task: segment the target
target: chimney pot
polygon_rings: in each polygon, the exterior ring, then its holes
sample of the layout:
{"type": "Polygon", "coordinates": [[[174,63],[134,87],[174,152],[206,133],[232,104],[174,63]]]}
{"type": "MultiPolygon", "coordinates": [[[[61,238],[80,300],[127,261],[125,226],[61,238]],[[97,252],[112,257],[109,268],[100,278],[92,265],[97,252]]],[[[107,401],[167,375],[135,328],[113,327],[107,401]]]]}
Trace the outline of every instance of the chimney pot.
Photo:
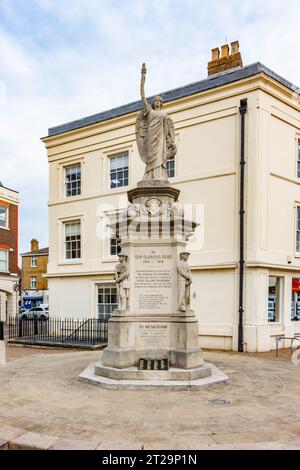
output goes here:
{"type": "Polygon", "coordinates": [[[231,42],[231,55],[234,54],[238,53],[239,51],[239,42],[237,41],[233,41],[235,42],[231,42]]]}
{"type": "Polygon", "coordinates": [[[32,239],[31,242],[31,251],[37,251],[39,248],[39,243],[37,239],[32,239]]]}
{"type": "Polygon", "coordinates": [[[220,55],[220,51],[218,47],[213,49],[212,50],[212,61],[217,60],[219,59],[220,55]]]}
{"type": "Polygon", "coordinates": [[[221,58],[227,58],[229,55],[229,48],[228,44],[224,44],[226,45],[222,45],[221,48],[221,58]]]}

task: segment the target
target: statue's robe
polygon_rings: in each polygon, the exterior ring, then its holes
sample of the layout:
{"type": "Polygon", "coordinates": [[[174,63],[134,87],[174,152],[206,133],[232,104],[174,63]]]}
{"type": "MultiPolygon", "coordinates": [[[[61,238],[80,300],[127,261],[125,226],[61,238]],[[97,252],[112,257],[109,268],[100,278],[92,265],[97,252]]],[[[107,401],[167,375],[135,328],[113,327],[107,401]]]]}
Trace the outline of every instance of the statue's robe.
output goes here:
{"type": "Polygon", "coordinates": [[[154,179],[163,180],[167,180],[167,159],[175,156],[176,152],[174,126],[171,118],[159,110],[160,111],[155,110],[148,106],[146,110],[142,110],[139,114],[136,123],[136,136],[139,153],[143,162],[146,164],[144,180],[154,179]]]}

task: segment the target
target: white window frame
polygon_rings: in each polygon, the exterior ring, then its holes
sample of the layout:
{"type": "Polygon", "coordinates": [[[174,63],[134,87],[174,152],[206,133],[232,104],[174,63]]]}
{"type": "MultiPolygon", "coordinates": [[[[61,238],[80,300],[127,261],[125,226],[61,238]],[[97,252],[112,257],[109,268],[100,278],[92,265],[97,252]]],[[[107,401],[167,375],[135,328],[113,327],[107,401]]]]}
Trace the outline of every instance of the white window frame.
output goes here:
{"type": "Polygon", "coordinates": [[[80,262],[82,259],[82,225],[81,219],[75,219],[64,221],[63,224],[63,244],[64,262],[67,263],[73,263],[80,262]],[[66,225],[77,224],[79,223],[80,229],[80,257],[74,258],[67,258],[66,256],[67,252],[66,245],[66,225]]]}
{"type": "MultiPolygon", "coordinates": [[[[98,308],[99,304],[98,300],[99,292],[99,288],[107,288],[109,285],[110,289],[112,286],[115,290],[116,289],[116,285],[114,281],[112,280],[108,281],[95,284],[96,290],[96,312],[97,318],[102,318],[98,315],[102,315],[99,312],[98,308]]],[[[107,304],[110,305],[115,305],[116,310],[118,306],[117,302],[114,304],[107,304]]],[[[110,312],[110,317],[112,313],[113,312],[110,312]]],[[[102,304],[105,305],[105,303],[102,304]]],[[[105,315],[105,314],[106,313],[102,314],[105,315]]],[[[104,319],[104,316],[103,317],[104,319]]]]}
{"type": "Polygon", "coordinates": [[[109,253],[111,257],[118,257],[118,255],[120,251],[118,240],[121,240],[117,237],[114,237],[112,236],[109,241],[109,253]],[[114,247],[116,252],[115,254],[111,253],[112,246],[112,242],[114,239],[114,247]]]}
{"type": "Polygon", "coordinates": [[[31,276],[30,279],[30,283],[31,289],[35,289],[36,291],[37,287],[37,276],[31,276]]]}
{"type": "Polygon", "coordinates": [[[113,218],[116,217],[120,216],[121,213],[126,210],[127,207],[124,207],[124,208],[116,210],[112,210],[104,212],[103,216],[103,220],[102,222],[104,231],[103,235],[104,235],[102,242],[102,262],[116,262],[118,259],[118,254],[114,255],[111,255],[110,250],[110,243],[111,239],[116,237],[112,237],[112,231],[113,230],[109,229],[108,225],[113,218]]]}
{"type": "Polygon", "coordinates": [[[299,180],[300,178],[300,134],[296,134],[295,141],[295,175],[297,180],[299,180]]]}
{"type": "Polygon", "coordinates": [[[3,205],[0,201],[0,206],[4,208],[6,211],[6,224],[5,226],[1,226],[0,224],[0,229],[8,230],[9,228],[9,206],[3,205]]]}
{"type": "Polygon", "coordinates": [[[57,221],[57,230],[58,248],[57,265],[61,266],[73,264],[83,264],[84,260],[84,221],[85,219],[83,214],[74,214],[73,216],[58,218],[57,221]],[[81,231],[81,260],[66,260],[65,255],[65,223],[69,223],[75,221],[80,221],[81,231]]]}
{"type": "MultiPolygon", "coordinates": [[[[299,258],[300,256],[300,251],[297,251],[297,233],[299,232],[300,235],[300,228],[298,231],[298,210],[299,212],[299,216],[300,216],[300,203],[296,202],[295,207],[295,220],[294,229],[295,227],[294,234],[294,241],[295,253],[295,257],[299,258]]],[[[300,217],[299,217],[299,221],[300,221],[300,217]]]]}
{"type": "Polygon", "coordinates": [[[31,267],[37,267],[37,256],[33,255],[32,257],[31,255],[31,267]]]}
{"type": "MultiPolygon", "coordinates": [[[[128,188],[129,186],[130,168],[129,170],[130,157],[130,153],[128,149],[124,150],[120,150],[113,153],[109,153],[107,156],[108,168],[108,177],[109,189],[114,191],[115,190],[119,190],[123,188],[128,188]],[[114,158],[126,156],[124,155],[127,154],[127,174],[128,172],[127,179],[127,185],[121,185],[119,186],[111,187],[111,159],[114,158]]],[[[126,170],[121,170],[124,171],[126,170]]]]}
{"type": "Polygon", "coordinates": [[[2,252],[6,253],[6,268],[5,270],[1,270],[0,268],[0,272],[9,272],[9,250],[4,248],[0,248],[0,252],[2,252]]]}
{"type": "Polygon", "coordinates": [[[168,174],[168,178],[175,178],[176,174],[176,156],[175,156],[171,159],[167,160],[167,173],[168,171],[168,162],[169,162],[173,161],[174,163],[174,174],[173,176],[169,176],[169,172],[168,174]]]}
{"type": "Polygon", "coordinates": [[[82,195],[82,167],[81,160],[80,162],[76,162],[68,164],[63,167],[64,183],[64,195],[67,199],[68,198],[78,197],[82,195]],[[80,181],[79,189],[79,193],[77,194],[71,195],[73,194],[68,195],[67,193],[68,189],[68,184],[72,183],[66,180],[67,170],[73,167],[79,167],[80,169],[80,180],[74,180],[77,181],[75,182],[80,181]]]}

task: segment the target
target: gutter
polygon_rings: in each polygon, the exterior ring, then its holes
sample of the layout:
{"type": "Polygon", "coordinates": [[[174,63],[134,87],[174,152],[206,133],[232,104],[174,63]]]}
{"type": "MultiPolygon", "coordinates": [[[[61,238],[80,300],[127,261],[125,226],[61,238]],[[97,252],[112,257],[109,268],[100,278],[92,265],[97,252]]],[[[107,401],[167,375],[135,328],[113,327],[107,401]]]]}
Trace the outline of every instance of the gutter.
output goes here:
{"type": "Polygon", "coordinates": [[[238,352],[244,352],[244,330],[243,326],[244,316],[244,269],[245,265],[244,250],[245,239],[244,232],[245,221],[244,223],[245,213],[244,203],[245,197],[245,115],[247,111],[247,99],[240,100],[240,105],[239,110],[241,119],[240,150],[240,204],[239,213],[240,217],[239,222],[239,304],[238,343],[238,352]]]}

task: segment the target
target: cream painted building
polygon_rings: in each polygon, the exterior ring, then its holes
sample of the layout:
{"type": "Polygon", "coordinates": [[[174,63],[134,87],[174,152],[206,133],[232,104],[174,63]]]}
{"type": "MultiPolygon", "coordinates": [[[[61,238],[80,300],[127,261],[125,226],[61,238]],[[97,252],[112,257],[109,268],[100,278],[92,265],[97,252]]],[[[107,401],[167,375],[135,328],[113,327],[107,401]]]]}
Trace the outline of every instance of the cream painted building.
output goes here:
{"type": "MultiPolygon", "coordinates": [[[[163,93],[164,108],[174,121],[178,152],[174,161],[169,164],[169,182],[180,191],[180,200],[197,212],[200,223],[197,239],[190,244],[190,263],[193,275],[192,306],[199,320],[199,332],[202,347],[237,350],[239,339],[245,351],[267,351],[275,347],[275,335],[284,334],[288,336],[300,333],[300,224],[300,90],[260,63],[245,66],[232,64],[228,50],[222,49],[222,57],[213,49],[213,60],[219,60],[223,66],[220,71],[211,70],[207,79],[163,93]],[[244,210],[244,280],[240,272],[240,232],[241,156],[242,134],[244,138],[245,159],[244,210]],[[245,116],[244,132],[240,125],[245,116]],[[242,284],[243,295],[239,296],[242,284]]],[[[47,149],[49,164],[49,253],[48,274],[51,316],[95,317],[109,313],[115,307],[116,295],[113,274],[118,246],[117,240],[101,237],[102,229],[116,212],[127,205],[126,193],[142,178],[144,166],[138,155],[135,137],[135,119],[142,105],[141,101],[49,129],[49,135],[43,139],[47,149]]]]}

